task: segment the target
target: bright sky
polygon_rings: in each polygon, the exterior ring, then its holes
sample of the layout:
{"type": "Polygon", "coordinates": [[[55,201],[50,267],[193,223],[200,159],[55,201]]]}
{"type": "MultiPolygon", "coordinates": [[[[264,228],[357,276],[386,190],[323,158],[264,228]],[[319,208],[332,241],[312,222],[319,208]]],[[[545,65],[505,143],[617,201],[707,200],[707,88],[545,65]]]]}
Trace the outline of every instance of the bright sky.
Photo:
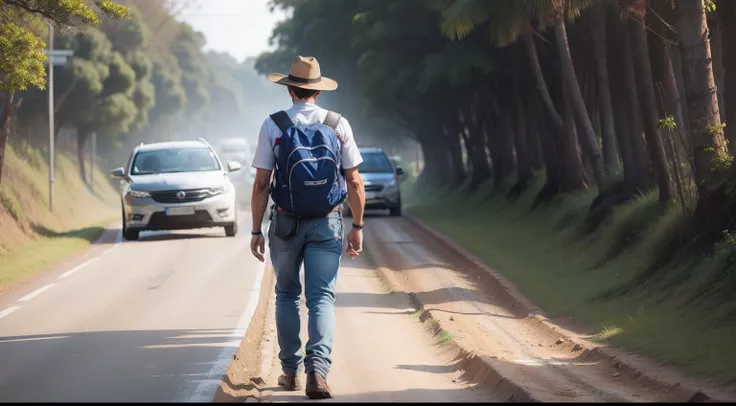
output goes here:
{"type": "Polygon", "coordinates": [[[241,61],[247,57],[256,56],[264,51],[272,49],[268,42],[274,27],[278,22],[284,19],[285,15],[278,10],[271,14],[268,6],[269,0],[196,0],[194,5],[188,8],[181,14],[180,19],[190,24],[205,35],[207,40],[207,48],[229,53],[241,61]]]}

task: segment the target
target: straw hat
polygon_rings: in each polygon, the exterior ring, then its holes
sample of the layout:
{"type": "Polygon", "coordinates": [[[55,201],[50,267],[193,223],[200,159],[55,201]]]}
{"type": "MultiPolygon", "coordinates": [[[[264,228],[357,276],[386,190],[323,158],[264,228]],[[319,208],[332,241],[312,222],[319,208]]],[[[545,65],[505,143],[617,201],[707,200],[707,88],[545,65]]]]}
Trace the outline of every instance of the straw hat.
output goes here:
{"type": "Polygon", "coordinates": [[[292,63],[288,75],[277,73],[272,73],[268,75],[268,79],[272,82],[283,85],[297,87],[310,90],[331,91],[337,89],[338,85],[335,80],[322,76],[319,64],[315,57],[307,57],[297,56],[292,63]]]}

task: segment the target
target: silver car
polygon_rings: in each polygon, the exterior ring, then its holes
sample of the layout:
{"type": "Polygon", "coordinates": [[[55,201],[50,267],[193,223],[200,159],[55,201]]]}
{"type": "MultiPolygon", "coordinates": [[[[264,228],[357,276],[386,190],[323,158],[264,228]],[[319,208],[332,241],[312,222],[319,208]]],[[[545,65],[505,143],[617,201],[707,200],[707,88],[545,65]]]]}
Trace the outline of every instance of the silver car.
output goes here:
{"type": "MultiPolygon", "coordinates": [[[[363,160],[358,169],[364,184],[366,199],[365,210],[383,210],[388,209],[391,216],[402,216],[401,192],[399,185],[398,176],[403,175],[403,169],[399,166],[395,166],[382,148],[359,148],[363,160]]],[[[348,203],[346,198],[343,209],[344,213],[349,216],[351,215],[348,203]]]]}
{"type": "Polygon", "coordinates": [[[143,144],[134,149],[125,167],[118,168],[110,172],[113,178],[121,179],[122,187],[121,195],[123,236],[125,240],[137,240],[141,231],[175,230],[217,227],[224,227],[227,237],[236,236],[238,229],[235,188],[227,173],[241,170],[239,162],[228,162],[225,168],[213,148],[204,139],[198,141],[185,141],[143,144]]]}

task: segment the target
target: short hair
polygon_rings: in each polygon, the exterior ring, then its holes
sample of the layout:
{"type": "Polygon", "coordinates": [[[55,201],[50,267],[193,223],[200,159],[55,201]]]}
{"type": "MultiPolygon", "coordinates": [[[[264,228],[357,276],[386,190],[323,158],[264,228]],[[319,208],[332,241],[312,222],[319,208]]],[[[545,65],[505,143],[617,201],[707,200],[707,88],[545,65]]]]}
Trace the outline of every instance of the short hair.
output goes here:
{"type": "Polygon", "coordinates": [[[318,93],[318,90],[314,90],[306,89],[294,86],[288,86],[288,87],[294,94],[298,99],[305,99],[310,98],[314,96],[318,93]]]}

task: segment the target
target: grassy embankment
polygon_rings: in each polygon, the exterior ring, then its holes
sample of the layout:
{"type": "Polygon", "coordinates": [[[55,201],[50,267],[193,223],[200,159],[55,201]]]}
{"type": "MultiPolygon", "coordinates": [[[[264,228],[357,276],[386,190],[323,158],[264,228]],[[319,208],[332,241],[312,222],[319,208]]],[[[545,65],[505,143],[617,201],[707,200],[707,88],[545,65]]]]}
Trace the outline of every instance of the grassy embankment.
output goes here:
{"type": "Polygon", "coordinates": [[[726,235],[721,243],[711,251],[696,257],[680,255],[661,268],[653,265],[667,242],[683,228],[687,218],[680,209],[659,207],[656,194],[650,194],[620,207],[593,233],[585,233],[584,223],[595,192],[555,200],[551,205],[531,211],[532,201],[542,184],[536,183],[516,201],[511,202],[500,196],[484,200],[490,189],[481,190],[473,196],[463,193],[418,193],[410,188],[405,189],[407,208],[414,215],[458,242],[514,283],[533,301],[551,315],[569,317],[598,333],[591,339],[631,350],[667,364],[673,364],[690,372],[728,382],[736,381],[736,347],[732,344],[736,333],[736,237],[726,235]]]}
{"type": "Polygon", "coordinates": [[[80,178],[76,159],[62,154],[57,155],[55,187],[55,213],[49,213],[48,192],[48,166],[45,158],[40,151],[26,146],[10,146],[6,160],[2,185],[0,185],[0,292],[16,283],[21,282],[59,262],[66,257],[87,247],[101,234],[105,225],[119,216],[118,198],[108,179],[107,173],[96,167],[94,177],[95,183],[93,188],[85,184],[80,178]]]}

